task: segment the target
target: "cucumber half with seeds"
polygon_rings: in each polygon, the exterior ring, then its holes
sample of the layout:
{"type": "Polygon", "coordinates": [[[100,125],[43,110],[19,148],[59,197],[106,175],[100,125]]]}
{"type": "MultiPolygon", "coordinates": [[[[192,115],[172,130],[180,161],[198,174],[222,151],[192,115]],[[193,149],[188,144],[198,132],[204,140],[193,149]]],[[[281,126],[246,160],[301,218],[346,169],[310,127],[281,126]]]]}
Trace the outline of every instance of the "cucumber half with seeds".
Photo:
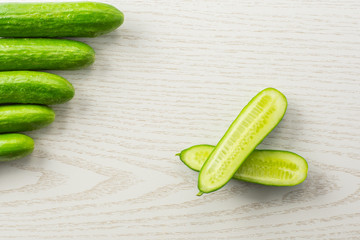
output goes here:
{"type": "Polygon", "coordinates": [[[33,152],[34,147],[34,143],[33,139],[25,135],[16,133],[11,133],[7,134],[0,134],[0,161],[10,161],[19,159],[28,155],[33,152]]]}
{"type": "MultiPolygon", "coordinates": [[[[308,165],[305,159],[297,154],[292,152],[279,150],[254,150],[247,158],[233,176],[234,179],[265,185],[278,186],[293,186],[299,184],[307,178],[308,165]]],[[[190,168],[196,171],[199,171],[215,147],[211,145],[196,145],[182,151],[178,154],[182,162],[190,168]]]]}
{"type": "Polygon", "coordinates": [[[267,88],[259,93],[247,104],[234,121],[211,153],[201,169],[198,179],[199,196],[203,194],[215,191],[221,188],[229,181],[245,160],[269,133],[273,130],[283,117],[286,111],[287,105],[287,101],[284,95],[274,88],[267,88]]]}

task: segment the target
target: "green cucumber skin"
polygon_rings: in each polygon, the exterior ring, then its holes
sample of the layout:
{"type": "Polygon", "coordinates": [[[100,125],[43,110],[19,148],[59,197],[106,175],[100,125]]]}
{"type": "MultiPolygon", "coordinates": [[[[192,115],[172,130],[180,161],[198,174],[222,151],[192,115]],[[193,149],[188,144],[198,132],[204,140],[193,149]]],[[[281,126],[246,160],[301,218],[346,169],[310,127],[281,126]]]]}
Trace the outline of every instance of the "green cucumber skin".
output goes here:
{"type": "Polygon", "coordinates": [[[240,113],[232,123],[229,128],[224,135],[220,140],[216,146],[214,150],[209,157],[202,167],[199,174],[198,181],[198,185],[199,193],[196,195],[200,196],[204,193],[210,193],[218,190],[224,186],[232,177],[241,165],[270,132],[278,125],[284,116],[287,108],[287,99],[282,93],[277,90],[273,88],[266,88],[253,97],[247,105],[242,109],[240,113]],[[242,158],[237,160],[237,166],[232,169],[232,172],[228,172],[225,176],[220,176],[221,184],[216,187],[209,187],[204,184],[204,179],[210,176],[209,167],[213,164],[220,164],[214,156],[221,151],[221,147],[222,143],[227,141],[228,135],[235,126],[237,122],[247,110],[251,107],[253,102],[256,101],[257,97],[262,96],[260,95],[273,92],[280,95],[284,103],[283,112],[274,125],[255,143],[254,140],[251,147],[247,147],[245,152],[242,156],[242,158]]]}
{"type": "Polygon", "coordinates": [[[7,134],[0,134],[0,161],[10,161],[19,159],[24,157],[32,153],[34,149],[34,143],[33,139],[25,135],[16,133],[11,133],[7,134]]]}
{"type": "Polygon", "coordinates": [[[60,39],[27,38],[13,38],[11,39],[0,39],[0,71],[23,70],[70,70],[83,68],[92,64],[95,59],[95,51],[88,45],[79,41],[60,39]]]}
{"type": "Polygon", "coordinates": [[[49,3],[0,3],[0,37],[96,37],[112,31],[119,27],[123,23],[124,19],[123,13],[113,6],[104,3],[92,2],[53,2],[49,3]]]}
{"type": "Polygon", "coordinates": [[[0,104],[9,103],[39,104],[50,105],[64,103],[72,99],[75,93],[75,90],[71,83],[64,78],[57,75],[43,72],[27,71],[10,71],[8,72],[0,72],[0,104]]]}
{"type": "MultiPolygon", "coordinates": [[[[308,166],[307,162],[304,158],[297,154],[289,151],[279,150],[259,150],[255,149],[238,169],[233,176],[233,179],[264,185],[275,186],[293,186],[297,185],[301,183],[306,179],[308,170],[308,166]],[[296,175],[292,181],[278,179],[275,177],[271,179],[264,179],[254,174],[253,176],[249,175],[248,170],[259,168],[266,168],[267,166],[262,165],[261,160],[268,158],[272,158],[276,157],[276,154],[281,155],[280,159],[288,159],[290,164],[290,159],[295,159],[297,165],[302,170],[297,172],[296,171],[296,175]]],[[[203,164],[206,161],[207,157],[202,158],[198,158],[196,163],[195,161],[186,157],[186,153],[189,151],[199,151],[205,148],[207,152],[210,152],[216,147],[212,145],[202,144],[200,145],[195,145],[189,148],[183,150],[178,154],[181,160],[186,166],[195,171],[199,172],[203,164]],[[200,167],[197,162],[202,163],[200,167]]],[[[282,166],[281,170],[286,171],[284,170],[291,171],[291,169],[286,169],[286,166],[282,166]]]]}
{"type": "Polygon", "coordinates": [[[0,105],[0,133],[5,133],[18,132],[29,131],[45,127],[53,122],[55,118],[55,112],[49,107],[41,105],[26,105],[21,104],[17,105],[0,105]]]}

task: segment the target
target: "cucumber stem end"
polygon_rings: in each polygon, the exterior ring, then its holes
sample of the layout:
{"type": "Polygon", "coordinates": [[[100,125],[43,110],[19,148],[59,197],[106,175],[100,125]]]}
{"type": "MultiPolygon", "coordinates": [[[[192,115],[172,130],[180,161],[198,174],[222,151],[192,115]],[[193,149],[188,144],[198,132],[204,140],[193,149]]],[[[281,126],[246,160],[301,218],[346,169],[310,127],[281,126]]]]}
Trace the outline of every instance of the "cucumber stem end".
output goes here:
{"type": "Polygon", "coordinates": [[[202,191],[198,191],[200,192],[196,195],[198,196],[202,196],[203,194],[203,192],[202,191]]]}

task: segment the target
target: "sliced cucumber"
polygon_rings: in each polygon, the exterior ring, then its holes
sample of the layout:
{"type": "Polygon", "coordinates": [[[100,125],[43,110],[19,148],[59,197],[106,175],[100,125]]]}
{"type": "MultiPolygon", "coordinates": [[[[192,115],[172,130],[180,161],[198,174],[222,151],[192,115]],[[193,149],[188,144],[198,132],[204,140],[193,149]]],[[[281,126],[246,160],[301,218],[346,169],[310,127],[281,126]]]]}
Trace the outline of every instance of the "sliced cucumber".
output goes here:
{"type": "MultiPolygon", "coordinates": [[[[279,186],[293,186],[299,184],[307,178],[308,165],[305,159],[298,155],[292,152],[279,150],[254,150],[247,158],[233,176],[234,179],[266,185],[279,186]]],[[[199,171],[215,147],[210,145],[195,145],[182,151],[178,154],[182,162],[187,166],[195,171],[199,171]]]]}
{"type": "Polygon", "coordinates": [[[216,146],[200,170],[198,181],[199,195],[215,191],[224,186],[233,176],[240,166],[256,147],[276,126],[280,122],[284,115],[287,107],[287,101],[285,96],[280,92],[273,88],[267,88],[259,93],[248,103],[233,122],[225,134],[216,146]]]}

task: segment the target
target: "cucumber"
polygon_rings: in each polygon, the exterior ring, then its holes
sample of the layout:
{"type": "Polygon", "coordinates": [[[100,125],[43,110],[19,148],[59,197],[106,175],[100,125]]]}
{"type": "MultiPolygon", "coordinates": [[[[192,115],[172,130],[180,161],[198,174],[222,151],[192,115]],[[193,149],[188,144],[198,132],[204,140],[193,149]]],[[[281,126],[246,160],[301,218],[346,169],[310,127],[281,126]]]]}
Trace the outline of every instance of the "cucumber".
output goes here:
{"type": "Polygon", "coordinates": [[[0,37],[95,37],[112,31],[119,27],[124,22],[124,16],[122,12],[110,5],[102,3],[92,2],[53,2],[49,3],[0,3],[0,37]]]}
{"type": "Polygon", "coordinates": [[[94,50],[87,44],[77,41],[61,39],[23,38],[19,39],[0,39],[0,71],[17,70],[58,70],[79,69],[90,65],[94,62],[95,54],[94,50]]]}
{"type": "Polygon", "coordinates": [[[198,179],[199,196],[205,193],[216,191],[225,185],[232,177],[240,166],[256,147],[272,130],[280,122],[284,115],[287,107],[287,101],[284,95],[274,88],[268,88],[263,90],[254,97],[240,113],[216,146],[202,167],[198,179]]]}
{"type": "MultiPolygon", "coordinates": [[[[264,185],[279,186],[293,186],[301,183],[306,179],[308,170],[308,165],[305,159],[297,154],[292,152],[279,150],[257,150],[255,149],[247,158],[233,176],[234,179],[260,184],[264,185]]],[[[192,170],[199,171],[215,147],[210,145],[195,145],[182,151],[178,154],[182,162],[192,170]]]]}
{"type": "Polygon", "coordinates": [[[11,71],[9,72],[0,72],[0,104],[9,103],[43,104],[46,105],[58,104],[66,102],[73,98],[75,91],[71,83],[64,78],[57,75],[43,72],[25,71],[11,71]]]}
{"type": "Polygon", "coordinates": [[[18,105],[4,105],[0,106],[0,133],[6,133],[28,131],[38,129],[46,126],[53,122],[55,118],[55,114],[53,110],[47,106],[37,105],[24,105],[20,104],[18,105]]]}
{"type": "Polygon", "coordinates": [[[11,134],[0,134],[0,161],[7,161],[16,160],[24,157],[28,155],[33,151],[34,147],[34,143],[33,139],[25,135],[21,134],[13,133],[9,133],[11,134]]]}

